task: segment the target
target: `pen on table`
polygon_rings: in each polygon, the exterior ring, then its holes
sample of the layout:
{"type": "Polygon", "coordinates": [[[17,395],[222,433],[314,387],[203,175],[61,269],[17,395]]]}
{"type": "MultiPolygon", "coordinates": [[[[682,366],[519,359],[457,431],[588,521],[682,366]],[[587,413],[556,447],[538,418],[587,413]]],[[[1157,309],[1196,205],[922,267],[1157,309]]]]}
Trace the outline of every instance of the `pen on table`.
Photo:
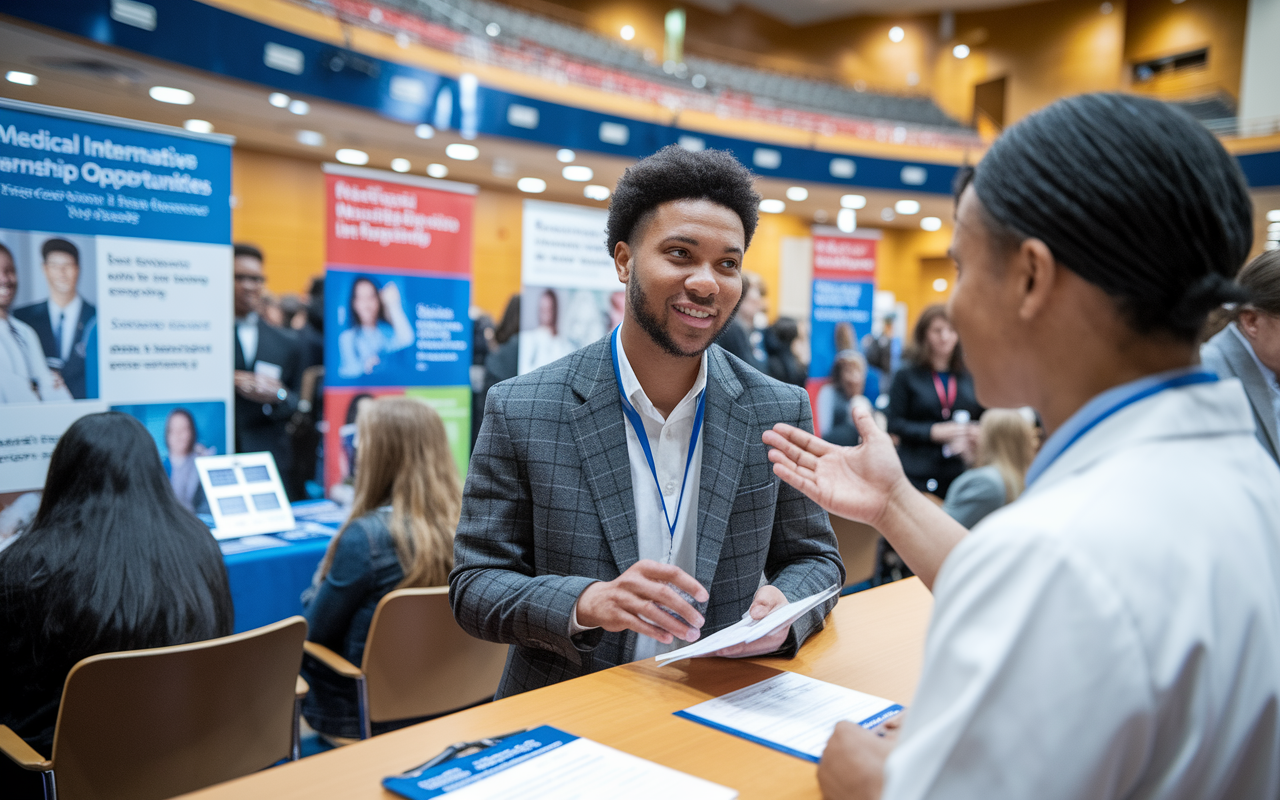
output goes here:
{"type": "Polygon", "coordinates": [[[527,732],[528,728],[522,728],[517,730],[491,737],[484,738],[468,742],[457,742],[450,745],[438,754],[427,761],[402,773],[403,776],[409,777],[445,762],[472,748],[486,748],[491,747],[503,740],[516,735],[527,732]]]}

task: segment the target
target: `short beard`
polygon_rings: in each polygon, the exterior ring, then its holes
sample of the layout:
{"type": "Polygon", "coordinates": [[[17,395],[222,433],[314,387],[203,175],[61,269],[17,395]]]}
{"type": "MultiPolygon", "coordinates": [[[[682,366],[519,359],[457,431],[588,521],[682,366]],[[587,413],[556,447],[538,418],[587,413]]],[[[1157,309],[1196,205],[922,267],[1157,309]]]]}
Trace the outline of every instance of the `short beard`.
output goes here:
{"type": "Polygon", "coordinates": [[[738,303],[722,324],[708,340],[707,345],[695,351],[686,351],[679,347],[657,317],[650,313],[647,308],[648,296],[641,285],[637,271],[633,271],[631,279],[627,285],[627,303],[631,314],[639,325],[664,352],[675,357],[692,358],[701,356],[718,338],[726,326],[732,322],[745,295],[745,291],[740,297],[738,303]]]}

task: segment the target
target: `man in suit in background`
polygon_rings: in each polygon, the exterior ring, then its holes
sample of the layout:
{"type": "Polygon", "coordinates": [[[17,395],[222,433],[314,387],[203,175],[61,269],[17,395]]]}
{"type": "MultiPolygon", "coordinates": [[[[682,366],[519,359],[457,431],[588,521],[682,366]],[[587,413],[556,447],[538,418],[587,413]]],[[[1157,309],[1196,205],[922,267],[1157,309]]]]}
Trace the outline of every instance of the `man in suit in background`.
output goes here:
{"type": "MultiPolygon", "coordinates": [[[[476,637],[513,645],[498,692],[502,697],[659,654],[738,622],[746,612],[757,620],[779,606],[843,582],[844,573],[828,518],[816,505],[775,478],[760,437],[778,421],[813,428],[805,391],[778,383],[712,343],[732,318],[744,291],[740,264],[757,222],[758,198],[746,169],[723,150],[691,153],[673,145],[629,168],[615,191],[608,221],[609,246],[628,298],[622,324],[610,336],[530,373],[492,387],[468,475],[450,579],[451,604],[460,626],[476,637]]],[[[794,654],[811,633],[821,628],[833,599],[774,634],[720,655],[794,654]]]]}
{"type": "Polygon", "coordinates": [[[49,299],[14,309],[13,316],[31,327],[37,333],[49,370],[60,376],[74,399],[97,398],[99,387],[86,385],[86,361],[98,357],[87,350],[87,333],[96,318],[96,307],[78,294],[78,283],[81,270],[79,249],[73,243],[61,238],[51,238],[41,246],[42,266],[49,291],[49,299]]]}
{"type": "MultiPolygon", "coordinates": [[[[235,370],[234,371],[236,452],[271,451],[282,478],[290,474],[291,450],[287,425],[297,408],[302,356],[297,340],[289,333],[268,324],[257,312],[264,282],[263,257],[259,249],[249,244],[235,244],[234,248],[235,370]]],[[[292,500],[298,500],[297,489],[287,486],[292,500]]]]}

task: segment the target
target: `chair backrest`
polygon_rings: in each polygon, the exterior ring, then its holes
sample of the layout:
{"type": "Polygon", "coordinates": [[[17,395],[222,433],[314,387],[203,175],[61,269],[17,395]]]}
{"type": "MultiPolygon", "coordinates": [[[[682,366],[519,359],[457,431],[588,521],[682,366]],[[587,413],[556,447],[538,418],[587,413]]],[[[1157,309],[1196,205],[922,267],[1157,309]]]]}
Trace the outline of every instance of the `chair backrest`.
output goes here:
{"type": "Polygon", "coordinates": [[[383,597],[376,608],[366,643],[362,668],[365,674],[371,721],[383,722],[444,713],[492,697],[496,691],[507,656],[507,646],[476,639],[462,630],[455,621],[449,602],[447,587],[398,589],[383,597]]]}
{"type": "Polygon", "coordinates": [[[874,573],[876,564],[877,545],[880,535],[876,529],[867,524],[849,520],[831,513],[830,521],[837,540],[839,551],[846,570],[845,586],[849,586],[870,580],[874,573]]]}
{"type": "Polygon", "coordinates": [[[68,675],[56,725],[52,757],[59,799],[130,800],[160,800],[254,772],[290,756],[296,683],[308,624],[300,615],[244,633],[185,645],[95,655],[78,662],[68,675]]]}

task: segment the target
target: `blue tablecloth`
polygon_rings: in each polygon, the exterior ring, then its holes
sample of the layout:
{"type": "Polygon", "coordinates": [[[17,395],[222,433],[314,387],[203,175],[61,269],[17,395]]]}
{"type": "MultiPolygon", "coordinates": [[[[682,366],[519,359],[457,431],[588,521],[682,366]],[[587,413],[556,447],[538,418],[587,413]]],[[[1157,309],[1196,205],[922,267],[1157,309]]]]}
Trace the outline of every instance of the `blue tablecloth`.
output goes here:
{"type": "Polygon", "coordinates": [[[333,521],[332,505],[324,501],[294,504],[294,512],[301,525],[300,529],[282,534],[221,541],[235,612],[235,632],[250,630],[303,612],[300,596],[308,586],[338,524],[333,521]]]}

